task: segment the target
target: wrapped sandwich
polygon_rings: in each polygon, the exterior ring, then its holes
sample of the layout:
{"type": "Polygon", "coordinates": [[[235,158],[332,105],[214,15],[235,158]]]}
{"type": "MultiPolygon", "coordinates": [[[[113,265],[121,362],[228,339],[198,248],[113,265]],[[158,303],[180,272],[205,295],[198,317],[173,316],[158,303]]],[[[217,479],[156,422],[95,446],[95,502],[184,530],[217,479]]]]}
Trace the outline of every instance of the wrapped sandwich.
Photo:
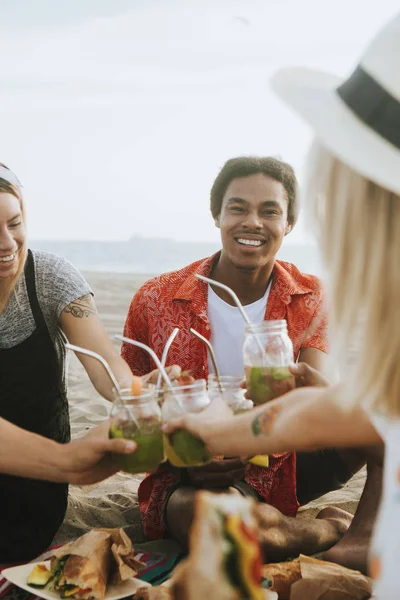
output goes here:
{"type": "Polygon", "coordinates": [[[262,566],[263,576],[267,579],[272,590],[276,591],[280,600],[365,600],[371,597],[371,580],[357,571],[352,570],[333,563],[319,560],[312,557],[300,555],[300,557],[290,562],[274,563],[262,566]]]}
{"type": "Polygon", "coordinates": [[[273,563],[265,565],[262,568],[263,577],[269,582],[270,588],[278,593],[279,600],[290,600],[291,588],[293,584],[302,578],[300,560],[295,558],[295,560],[278,563],[273,563]]]}
{"type": "Polygon", "coordinates": [[[103,600],[108,580],[110,567],[110,554],[112,539],[108,533],[96,530],[92,531],[55,551],[51,561],[51,570],[53,577],[53,587],[63,597],[80,598],[80,600],[103,600]]]}
{"type": "Polygon", "coordinates": [[[261,554],[256,534],[257,523],[253,513],[254,502],[241,496],[232,494],[213,494],[209,492],[200,492],[196,495],[195,518],[190,535],[190,557],[176,569],[172,580],[171,597],[175,600],[203,600],[207,598],[217,598],[221,600],[263,600],[277,598],[276,594],[272,594],[261,586],[261,554]]]}
{"type": "Polygon", "coordinates": [[[49,586],[63,598],[69,598],[83,600],[104,600],[106,589],[108,583],[120,583],[137,574],[137,569],[144,564],[134,559],[134,550],[131,542],[127,535],[120,529],[111,529],[107,530],[95,529],[54,551],[50,566],[50,572],[42,565],[37,565],[28,578],[28,584],[38,587],[44,587],[49,581],[49,586]],[[39,585],[38,570],[41,567],[47,571],[46,577],[40,573],[43,584],[39,585]]]}

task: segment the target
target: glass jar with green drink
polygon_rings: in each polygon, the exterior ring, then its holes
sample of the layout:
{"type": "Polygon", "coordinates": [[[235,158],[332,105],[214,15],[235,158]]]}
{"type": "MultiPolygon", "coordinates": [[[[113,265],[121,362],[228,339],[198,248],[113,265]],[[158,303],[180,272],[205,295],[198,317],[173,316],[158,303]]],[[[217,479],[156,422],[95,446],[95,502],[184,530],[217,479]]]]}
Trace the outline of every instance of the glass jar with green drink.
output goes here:
{"type": "Polygon", "coordinates": [[[118,455],[116,458],[122,470],[129,473],[146,473],[155,471],[164,459],[163,439],[161,429],[161,412],[158,402],[158,396],[154,387],[143,388],[141,395],[132,395],[131,389],[121,389],[119,396],[115,391],[115,399],[111,413],[111,424],[108,437],[113,438],[120,437],[134,441],[137,445],[136,451],[130,455],[118,455]]]}
{"type": "MultiPolygon", "coordinates": [[[[164,448],[166,457],[172,465],[178,467],[201,466],[213,460],[203,441],[196,437],[185,429],[179,429],[169,434],[164,436],[164,448]]],[[[189,412],[199,412],[205,409],[210,403],[210,399],[207,393],[206,384],[206,380],[197,380],[192,385],[175,386],[171,389],[165,389],[164,394],[164,401],[162,407],[162,417],[165,422],[189,412]]]]}
{"type": "MultiPolygon", "coordinates": [[[[232,410],[235,415],[240,414],[249,410],[255,406],[253,402],[245,397],[245,391],[242,386],[244,379],[243,375],[239,377],[231,376],[220,376],[220,381],[222,388],[222,397],[224,400],[232,410]]],[[[221,395],[221,390],[216,376],[213,374],[208,376],[208,384],[209,394],[211,401],[216,397],[221,395]]],[[[269,457],[266,455],[258,455],[249,459],[249,462],[258,466],[267,467],[269,466],[269,457]]]]}
{"type": "Polygon", "coordinates": [[[246,326],[246,335],[243,350],[244,365],[246,374],[246,384],[249,395],[256,405],[263,404],[292,390],[295,386],[295,380],[289,369],[289,365],[293,363],[293,346],[287,332],[287,324],[285,320],[272,320],[246,326]]]}
{"type": "MultiPolygon", "coordinates": [[[[242,376],[220,376],[219,380],[222,387],[222,397],[224,400],[232,410],[235,415],[248,410],[253,407],[253,402],[245,397],[245,389],[243,389],[244,377],[242,376]]],[[[221,391],[218,379],[215,374],[210,374],[208,378],[208,388],[209,396],[211,401],[216,397],[221,395],[221,391]]]]}

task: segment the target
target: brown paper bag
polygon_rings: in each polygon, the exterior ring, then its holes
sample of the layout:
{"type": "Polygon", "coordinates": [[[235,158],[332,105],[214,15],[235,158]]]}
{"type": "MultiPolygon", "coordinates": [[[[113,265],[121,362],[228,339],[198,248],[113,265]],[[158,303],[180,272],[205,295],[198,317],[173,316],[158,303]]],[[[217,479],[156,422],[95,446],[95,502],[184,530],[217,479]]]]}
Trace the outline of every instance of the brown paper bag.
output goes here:
{"type": "Polygon", "coordinates": [[[135,552],[131,540],[123,530],[124,529],[102,529],[96,530],[107,533],[111,538],[111,566],[110,581],[114,584],[118,584],[132,577],[136,576],[139,569],[145,565],[145,564],[135,559],[135,552]]]}
{"type": "Polygon", "coordinates": [[[318,560],[301,555],[299,558],[302,579],[294,583],[291,588],[290,600],[322,600],[366,600],[371,597],[372,589],[371,580],[357,571],[351,570],[336,564],[318,560]]]}

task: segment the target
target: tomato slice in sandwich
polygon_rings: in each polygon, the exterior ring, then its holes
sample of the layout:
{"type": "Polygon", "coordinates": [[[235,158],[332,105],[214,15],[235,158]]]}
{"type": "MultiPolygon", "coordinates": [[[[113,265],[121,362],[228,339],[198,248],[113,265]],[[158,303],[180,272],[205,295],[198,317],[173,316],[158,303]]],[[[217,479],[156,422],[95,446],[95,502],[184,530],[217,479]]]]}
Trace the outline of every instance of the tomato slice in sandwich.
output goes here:
{"type": "Polygon", "coordinates": [[[261,585],[261,559],[260,548],[254,532],[249,528],[239,514],[234,514],[226,516],[225,523],[225,528],[228,535],[234,543],[240,573],[239,574],[242,586],[246,589],[250,600],[265,600],[265,595],[261,585]]]}

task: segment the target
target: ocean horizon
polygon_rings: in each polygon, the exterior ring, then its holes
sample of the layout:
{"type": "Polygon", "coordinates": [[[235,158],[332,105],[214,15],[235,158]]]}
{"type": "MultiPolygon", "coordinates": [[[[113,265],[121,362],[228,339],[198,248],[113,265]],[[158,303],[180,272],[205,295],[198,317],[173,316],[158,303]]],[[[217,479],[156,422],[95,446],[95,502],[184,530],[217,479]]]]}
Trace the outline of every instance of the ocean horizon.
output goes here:
{"type": "MultiPolygon", "coordinates": [[[[79,269],[86,272],[125,273],[144,275],[154,275],[181,268],[188,264],[211,255],[220,249],[220,243],[185,242],[164,238],[145,238],[136,236],[127,241],[58,240],[32,240],[30,244],[31,249],[45,251],[63,256],[79,269]]],[[[311,244],[293,244],[285,243],[278,254],[278,259],[294,263],[302,272],[321,275],[322,271],[321,264],[316,246],[311,244]]]]}

